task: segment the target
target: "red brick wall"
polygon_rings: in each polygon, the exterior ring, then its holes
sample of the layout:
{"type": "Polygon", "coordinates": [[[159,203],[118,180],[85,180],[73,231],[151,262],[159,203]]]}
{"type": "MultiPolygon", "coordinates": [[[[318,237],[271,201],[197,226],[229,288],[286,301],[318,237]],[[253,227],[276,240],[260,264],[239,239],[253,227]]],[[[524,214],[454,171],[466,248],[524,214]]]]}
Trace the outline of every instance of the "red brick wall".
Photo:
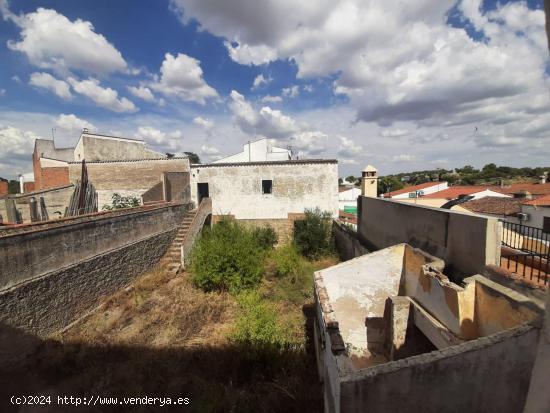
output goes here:
{"type": "Polygon", "coordinates": [[[69,177],[69,167],[51,167],[49,168],[41,168],[41,175],[40,180],[41,184],[40,189],[52,188],[57,187],[68,185],[70,184],[69,177]]]}
{"type": "Polygon", "coordinates": [[[38,191],[38,189],[43,189],[41,181],[41,170],[40,165],[39,158],[36,153],[33,153],[33,167],[34,177],[35,187],[38,191]]]}
{"type": "Polygon", "coordinates": [[[35,190],[35,183],[33,182],[24,182],[24,191],[25,193],[32,192],[35,190]]]}
{"type": "Polygon", "coordinates": [[[0,195],[3,195],[8,194],[8,182],[6,181],[0,181],[0,195]]]}

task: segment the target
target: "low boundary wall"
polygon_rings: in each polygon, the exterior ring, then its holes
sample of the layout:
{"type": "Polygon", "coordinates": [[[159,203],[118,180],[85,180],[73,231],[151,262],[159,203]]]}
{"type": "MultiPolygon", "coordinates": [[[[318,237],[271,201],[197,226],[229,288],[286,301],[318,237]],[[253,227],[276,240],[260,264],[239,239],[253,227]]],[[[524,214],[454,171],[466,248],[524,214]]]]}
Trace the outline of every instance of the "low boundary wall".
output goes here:
{"type": "Polygon", "coordinates": [[[191,208],[191,204],[178,204],[172,203],[145,209],[129,210],[119,215],[101,214],[89,216],[85,219],[66,220],[63,224],[52,227],[41,225],[30,231],[0,236],[0,291],[71,265],[157,234],[176,229],[181,222],[186,212],[191,208]]]}
{"type": "Polygon", "coordinates": [[[109,295],[124,287],[137,276],[153,268],[165,252],[175,236],[178,229],[174,228],[125,245],[110,251],[88,258],[77,263],[46,274],[0,292],[0,323],[43,337],[63,328],[98,305],[101,297],[109,295]]]}
{"type": "Polygon", "coordinates": [[[363,245],[358,237],[357,232],[348,228],[343,224],[335,220],[333,222],[333,233],[337,250],[341,259],[346,261],[365,254],[369,253],[369,250],[363,245]]]}
{"type": "Polygon", "coordinates": [[[447,265],[446,273],[460,276],[481,273],[487,264],[499,265],[500,261],[501,227],[497,219],[478,215],[470,214],[376,198],[360,196],[358,200],[358,233],[361,240],[371,249],[379,249],[401,243],[407,243],[415,248],[419,248],[437,257],[444,259],[447,265]]]}

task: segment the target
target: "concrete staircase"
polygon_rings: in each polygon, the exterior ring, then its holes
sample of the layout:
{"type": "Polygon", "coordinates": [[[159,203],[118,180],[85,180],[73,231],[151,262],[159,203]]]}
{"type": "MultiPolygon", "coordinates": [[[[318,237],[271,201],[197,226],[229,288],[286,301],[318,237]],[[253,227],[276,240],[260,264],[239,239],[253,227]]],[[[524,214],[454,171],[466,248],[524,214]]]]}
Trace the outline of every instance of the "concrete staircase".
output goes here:
{"type": "Polygon", "coordinates": [[[181,248],[183,241],[184,241],[190,226],[197,213],[197,208],[186,213],[183,220],[173,241],[165,255],[160,260],[159,264],[167,266],[168,271],[176,273],[181,269],[181,248]]]}

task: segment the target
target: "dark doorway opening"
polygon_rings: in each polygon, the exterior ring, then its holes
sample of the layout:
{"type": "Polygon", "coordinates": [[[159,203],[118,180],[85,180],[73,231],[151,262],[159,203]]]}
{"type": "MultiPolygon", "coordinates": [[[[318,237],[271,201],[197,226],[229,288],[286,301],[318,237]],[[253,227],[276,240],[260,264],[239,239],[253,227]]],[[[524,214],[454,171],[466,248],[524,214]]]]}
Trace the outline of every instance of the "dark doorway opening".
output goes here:
{"type": "Polygon", "coordinates": [[[209,188],[208,183],[199,183],[197,184],[198,198],[198,203],[200,204],[203,198],[205,198],[209,197],[209,188]]]}

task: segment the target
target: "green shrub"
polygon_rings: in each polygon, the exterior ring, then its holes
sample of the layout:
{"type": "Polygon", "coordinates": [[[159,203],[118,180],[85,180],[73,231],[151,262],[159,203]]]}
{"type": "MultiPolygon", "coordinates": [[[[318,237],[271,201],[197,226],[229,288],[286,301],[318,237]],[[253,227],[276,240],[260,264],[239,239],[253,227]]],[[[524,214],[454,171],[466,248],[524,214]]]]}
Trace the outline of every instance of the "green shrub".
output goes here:
{"type": "Polygon", "coordinates": [[[300,272],[301,268],[303,265],[303,258],[301,257],[293,244],[287,244],[276,249],[272,252],[271,256],[274,266],[274,274],[278,276],[283,277],[291,275],[295,275],[300,272]]]}
{"type": "Polygon", "coordinates": [[[201,238],[196,242],[191,255],[191,280],[198,287],[205,291],[218,290],[229,291],[233,293],[256,286],[261,280],[263,272],[263,262],[265,254],[253,237],[251,232],[233,220],[223,220],[204,232],[201,238]]]}
{"type": "Polygon", "coordinates": [[[102,210],[111,210],[125,208],[136,207],[140,206],[140,201],[137,197],[133,196],[122,196],[117,193],[113,193],[112,197],[112,201],[111,205],[105,204],[102,208],[102,210]]]}
{"type": "Polygon", "coordinates": [[[252,235],[255,240],[262,249],[267,250],[272,249],[278,241],[277,235],[275,231],[271,226],[268,225],[263,227],[257,227],[252,230],[252,235]]]}
{"type": "Polygon", "coordinates": [[[277,312],[273,305],[268,301],[262,298],[258,292],[254,291],[242,292],[237,298],[237,301],[241,310],[230,338],[237,342],[255,345],[277,344],[281,338],[281,329],[277,322],[277,312]]]}
{"type": "Polygon", "coordinates": [[[305,209],[305,219],[295,221],[294,226],[294,242],[299,252],[306,257],[312,259],[317,259],[333,252],[332,225],[332,216],[330,212],[326,211],[322,211],[318,208],[312,209],[305,209]]]}

